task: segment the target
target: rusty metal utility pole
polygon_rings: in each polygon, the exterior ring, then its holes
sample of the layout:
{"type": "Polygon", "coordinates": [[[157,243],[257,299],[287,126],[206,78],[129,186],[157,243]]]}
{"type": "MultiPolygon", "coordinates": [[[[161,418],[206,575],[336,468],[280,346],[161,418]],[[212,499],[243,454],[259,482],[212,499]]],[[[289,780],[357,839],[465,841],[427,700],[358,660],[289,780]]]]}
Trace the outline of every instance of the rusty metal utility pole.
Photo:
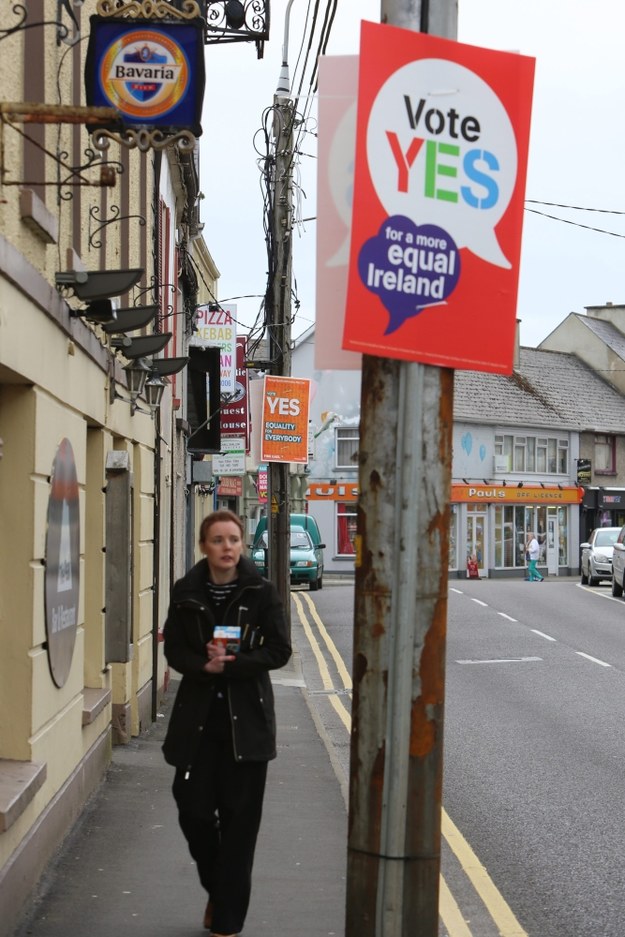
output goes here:
{"type": "MultiPolygon", "coordinates": [[[[448,544],[453,415],[453,374],[451,370],[364,355],[362,372],[358,524],[359,544],[356,567],[352,726],[347,884],[346,937],[438,937],[446,619],[447,615],[448,544]]],[[[381,0],[381,22],[456,39],[457,0],[381,0]]]]}

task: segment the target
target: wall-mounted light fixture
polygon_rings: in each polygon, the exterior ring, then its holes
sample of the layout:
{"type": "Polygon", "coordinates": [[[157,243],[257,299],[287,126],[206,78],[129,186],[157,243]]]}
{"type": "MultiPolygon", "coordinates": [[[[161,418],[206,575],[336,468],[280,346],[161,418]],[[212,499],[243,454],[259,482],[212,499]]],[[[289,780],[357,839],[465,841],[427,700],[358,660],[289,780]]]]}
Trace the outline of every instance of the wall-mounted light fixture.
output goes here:
{"type": "Polygon", "coordinates": [[[126,333],[137,330],[146,326],[150,323],[154,321],[158,313],[158,307],[155,305],[147,306],[127,307],[116,310],[115,318],[111,321],[103,325],[103,329],[107,334],[126,333]]]}
{"type": "Polygon", "coordinates": [[[142,358],[135,361],[132,361],[124,367],[127,377],[127,387],[132,401],[134,401],[142,394],[147,378],[152,373],[147,363],[142,358]]]}
{"type": "Polygon", "coordinates": [[[155,411],[160,405],[165,388],[165,383],[163,379],[159,374],[152,372],[146,381],[144,386],[144,390],[146,401],[151,410],[155,411]]]}
{"type": "Polygon", "coordinates": [[[143,268],[133,268],[124,270],[86,271],[76,271],[56,272],[55,277],[56,289],[71,289],[76,297],[82,301],[88,303],[122,295],[132,288],[140,279],[144,272],[143,268]]]}
{"type": "Polygon", "coordinates": [[[156,358],[152,359],[152,368],[159,376],[170,376],[179,373],[189,362],[189,357],[172,357],[170,358],[156,358]]]}
{"type": "Polygon", "coordinates": [[[114,336],[111,340],[111,347],[121,350],[124,356],[129,359],[135,359],[142,358],[146,356],[156,354],[163,350],[172,337],[172,333],[154,333],[154,334],[132,338],[125,336],[114,336]]]}

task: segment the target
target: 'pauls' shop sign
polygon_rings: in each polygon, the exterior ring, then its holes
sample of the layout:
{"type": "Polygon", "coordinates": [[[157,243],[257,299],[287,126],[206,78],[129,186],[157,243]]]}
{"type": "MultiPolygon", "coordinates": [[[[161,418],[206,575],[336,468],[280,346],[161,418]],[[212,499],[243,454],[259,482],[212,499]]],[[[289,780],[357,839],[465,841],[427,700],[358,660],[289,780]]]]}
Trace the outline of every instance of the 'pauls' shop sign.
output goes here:
{"type": "Polygon", "coordinates": [[[349,281],[343,347],[348,350],[439,365],[507,373],[512,369],[519,262],[534,60],[518,55],[495,52],[381,24],[362,23],[356,150],[349,281]]]}

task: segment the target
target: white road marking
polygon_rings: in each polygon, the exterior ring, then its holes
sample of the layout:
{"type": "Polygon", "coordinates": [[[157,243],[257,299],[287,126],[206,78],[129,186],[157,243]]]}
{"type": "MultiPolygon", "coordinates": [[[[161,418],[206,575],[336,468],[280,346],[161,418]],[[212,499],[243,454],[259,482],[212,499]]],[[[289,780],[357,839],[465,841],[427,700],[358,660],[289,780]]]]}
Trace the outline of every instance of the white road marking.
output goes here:
{"type": "Polygon", "coordinates": [[[463,591],[453,587],[450,587],[450,591],[452,591],[456,593],[461,595],[464,594],[463,591]]]}
{"type": "Polygon", "coordinates": [[[539,636],[544,638],[549,641],[556,642],[555,638],[544,633],[536,629],[530,629],[532,632],[539,636]]]}
{"type": "Polygon", "coordinates": [[[581,589],[582,589],[590,594],[604,599],[622,604],[624,599],[618,598],[609,593],[585,586],[584,587],[581,583],[577,583],[576,586],[581,589]]]}
{"type": "Polygon", "coordinates": [[[488,607],[488,604],[480,600],[475,598],[471,598],[471,601],[475,602],[475,603],[484,607],[488,607]]]}
{"type": "Polygon", "coordinates": [[[501,663],[524,662],[542,661],[542,658],[538,657],[522,657],[518,658],[496,659],[465,659],[457,660],[456,663],[461,664],[482,664],[501,663]]]}
{"type": "Polygon", "coordinates": [[[518,620],[510,616],[503,612],[498,612],[497,614],[511,622],[518,622],[518,620]]]}
{"type": "Polygon", "coordinates": [[[610,669],[612,665],[606,662],[596,658],[583,652],[577,651],[575,653],[587,659],[592,662],[599,664],[599,665],[610,669]]]}

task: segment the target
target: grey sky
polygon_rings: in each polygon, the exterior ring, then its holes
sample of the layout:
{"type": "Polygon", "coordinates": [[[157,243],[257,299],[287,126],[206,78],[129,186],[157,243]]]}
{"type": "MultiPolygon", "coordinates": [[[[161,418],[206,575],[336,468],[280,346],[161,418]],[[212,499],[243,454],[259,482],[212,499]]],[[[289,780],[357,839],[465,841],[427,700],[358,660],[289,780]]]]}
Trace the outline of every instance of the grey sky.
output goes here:
{"type": "MultiPolygon", "coordinates": [[[[625,302],[623,275],[625,220],[613,212],[625,211],[625,108],[623,102],[622,50],[625,33],[625,2],[618,0],[459,0],[459,41],[534,56],[537,60],[528,176],[525,214],[518,309],[523,344],[536,345],[570,312],[608,301],[625,302]],[[533,203],[533,201],[604,210],[600,213],[533,203]],[[591,227],[618,233],[621,238],[593,231],[591,227]],[[545,213],[574,223],[551,220],[545,213]]],[[[245,43],[206,48],[207,78],[202,144],[201,187],[206,197],[202,205],[205,238],[221,274],[219,297],[222,301],[252,293],[252,299],[235,299],[243,328],[252,325],[266,286],[267,267],[262,219],[262,199],[253,140],[261,125],[263,111],[272,104],[280,70],[286,0],[272,0],[271,38],[260,61],[253,45],[245,43]]],[[[294,336],[305,330],[314,320],[315,221],[307,221],[297,229],[294,241],[294,275],[301,304],[294,326],[294,336]]],[[[358,54],[359,19],[379,20],[380,3],[372,0],[340,0],[327,54],[358,54]]],[[[301,217],[315,216],[316,137],[311,133],[304,139],[301,167],[301,217]]],[[[297,67],[308,0],[293,0],[288,59],[294,88],[300,80],[297,67]]]]}

